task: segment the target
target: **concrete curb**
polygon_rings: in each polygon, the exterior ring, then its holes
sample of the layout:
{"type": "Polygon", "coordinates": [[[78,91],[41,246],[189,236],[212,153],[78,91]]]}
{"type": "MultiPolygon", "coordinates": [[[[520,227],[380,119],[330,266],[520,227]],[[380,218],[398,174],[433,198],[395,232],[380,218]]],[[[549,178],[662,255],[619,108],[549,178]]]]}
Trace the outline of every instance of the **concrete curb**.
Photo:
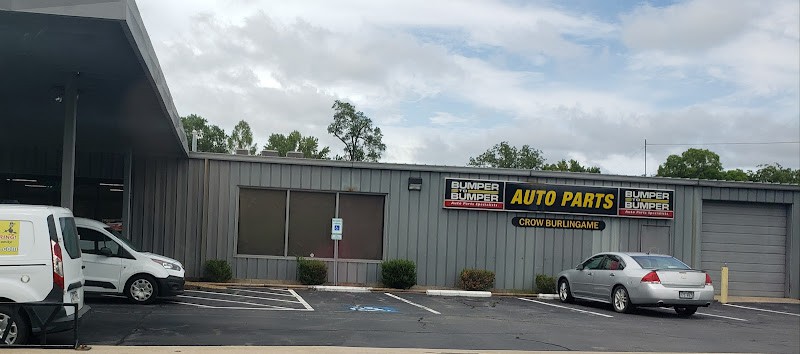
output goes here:
{"type": "Polygon", "coordinates": [[[470,297],[491,297],[493,293],[486,291],[475,291],[453,290],[427,290],[426,294],[430,296],[447,296],[470,297]]]}
{"type": "Polygon", "coordinates": [[[538,294],[537,297],[538,299],[551,300],[555,300],[559,298],[557,294],[538,294]]]}
{"type": "Polygon", "coordinates": [[[371,292],[372,288],[366,287],[337,286],[329,286],[318,285],[308,287],[313,290],[319,291],[338,292],[361,293],[366,293],[371,292]]]}

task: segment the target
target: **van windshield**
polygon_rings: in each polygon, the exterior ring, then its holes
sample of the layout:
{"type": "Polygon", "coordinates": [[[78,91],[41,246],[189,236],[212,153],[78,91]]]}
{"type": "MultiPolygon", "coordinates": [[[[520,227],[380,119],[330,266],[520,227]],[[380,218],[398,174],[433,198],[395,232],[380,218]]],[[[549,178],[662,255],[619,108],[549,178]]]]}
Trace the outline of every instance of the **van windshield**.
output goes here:
{"type": "Polygon", "coordinates": [[[127,239],[121,235],[121,233],[114,231],[110,228],[105,228],[106,230],[116,236],[120,241],[133,250],[137,252],[141,252],[141,250],[133,244],[133,242],[127,239]]]}
{"type": "Polygon", "coordinates": [[[74,218],[70,217],[61,217],[59,221],[64,241],[64,247],[69,255],[71,259],[77,259],[81,257],[81,252],[79,242],[79,238],[74,218]]]}

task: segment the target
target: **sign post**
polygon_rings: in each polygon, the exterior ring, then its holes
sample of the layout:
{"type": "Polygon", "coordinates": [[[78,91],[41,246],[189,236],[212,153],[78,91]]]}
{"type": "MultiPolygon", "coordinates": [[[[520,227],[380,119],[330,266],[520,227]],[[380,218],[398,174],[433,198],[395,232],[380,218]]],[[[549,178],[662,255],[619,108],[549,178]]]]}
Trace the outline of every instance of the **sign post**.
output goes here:
{"type": "Polygon", "coordinates": [[[339,242],[342,238],[343,226],[343,219],[339,218],[332,218],[331,235],[331,239],[334,240],[334,285],[338,285],[338,256],[339,242]]]}

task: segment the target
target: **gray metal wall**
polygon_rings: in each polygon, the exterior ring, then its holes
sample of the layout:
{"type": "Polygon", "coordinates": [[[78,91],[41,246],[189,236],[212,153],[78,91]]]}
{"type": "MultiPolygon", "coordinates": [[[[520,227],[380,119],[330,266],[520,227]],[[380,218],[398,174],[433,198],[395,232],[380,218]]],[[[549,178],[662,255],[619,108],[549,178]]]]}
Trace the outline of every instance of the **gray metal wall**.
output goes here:
{"type": "MultiPolygon", "coordinates": [[[[319,161],[206,154],[193,154],[191,159],[136,159],[134,165],[134,184],[132,236],[147,249],[173,256],[185,263],[189,277],[200,277],[203,260],[223,258],[232,264],[236,279],[296,280],[295,260],[281,257],[245,257],[235,255],[238,186],[250,186],[306,190],[367,192],[385,194],[387,203],[384,236],[384,259],[406,258],[417,262],[419,285],[454,287],[459,271],[470,266],[495,271],[498,289],[532,289],[535,274],[554,274],[599,251],[639,251],[639,229],[644,225],[670,226],[672,254],[692,265],[700,265],[701,217],[703,200],[725,200],[793,204],[789,238],[794,245],[800,242],[797,223],[800,188],[789,187],[788,191],[759,189],[766,185],[722,184],[741,187],[703,187],[696,181],[610,176],[590,176],[570,174],[437,167],[324,162],[319,161]],[[444,177],[473,178],[564,184],[675,189],[675,221],[643,219],[591,217],[604,220],[608,227],[603,231],[591,231],[518,228],[511,225],[511,218],[520,214],[514,213],[441,209],[444,177]],[[423,191],[408,191],[407,186],[408,177],[420,177],[423,181],[423,191]]],[[[379,267],[376,261],[346,260],[340,263],[340,282],[372,284],[379,282],[379,267]]],[[[797,247],[786,246],[793,297],[797,297],[797,247]]],[[[565,214],[565,218],[585,218],[565,214]]]]}

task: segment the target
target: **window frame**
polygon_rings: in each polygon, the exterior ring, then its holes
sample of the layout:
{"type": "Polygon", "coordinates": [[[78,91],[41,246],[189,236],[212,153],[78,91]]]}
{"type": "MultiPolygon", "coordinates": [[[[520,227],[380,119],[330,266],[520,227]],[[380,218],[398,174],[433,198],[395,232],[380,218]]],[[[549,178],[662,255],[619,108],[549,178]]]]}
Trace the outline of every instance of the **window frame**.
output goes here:
{"type": "MultiPolygon", "coordinates": [[[[335,217],[339,217],[339,198],[341,194],[351,194],[377,196],[382,196],[384,204],[383,221],[383,228],[381,238],[382,248],[380,260],[362,259],[338,258],[339,262],[354,262],[372,264],[378,264],[382,263],[386,256],[387,236],[387,225],[386,223],[390,196],[386,193],[360,192],[356,192],[337,190],[330,190],[299,188],[285,188],[244,185],[236,185],[235,203],[234,228],[234,258],[242,259],[293,260],[297,258],[288,255],[289,219],[291,196],[291,192],[307,192],[328,193],[335,194],[335,217]],[[285,209],[286,223],[284,229],[284,256],[244,254],[238,251],[239,234],[240,196],[241,189],[257,189],[279,191],[286,192],[287,196],[286,211],[285,209]]],[[[313,259],[332,262],[335,258],[319,257],[314,257],[313,259]]]]}

